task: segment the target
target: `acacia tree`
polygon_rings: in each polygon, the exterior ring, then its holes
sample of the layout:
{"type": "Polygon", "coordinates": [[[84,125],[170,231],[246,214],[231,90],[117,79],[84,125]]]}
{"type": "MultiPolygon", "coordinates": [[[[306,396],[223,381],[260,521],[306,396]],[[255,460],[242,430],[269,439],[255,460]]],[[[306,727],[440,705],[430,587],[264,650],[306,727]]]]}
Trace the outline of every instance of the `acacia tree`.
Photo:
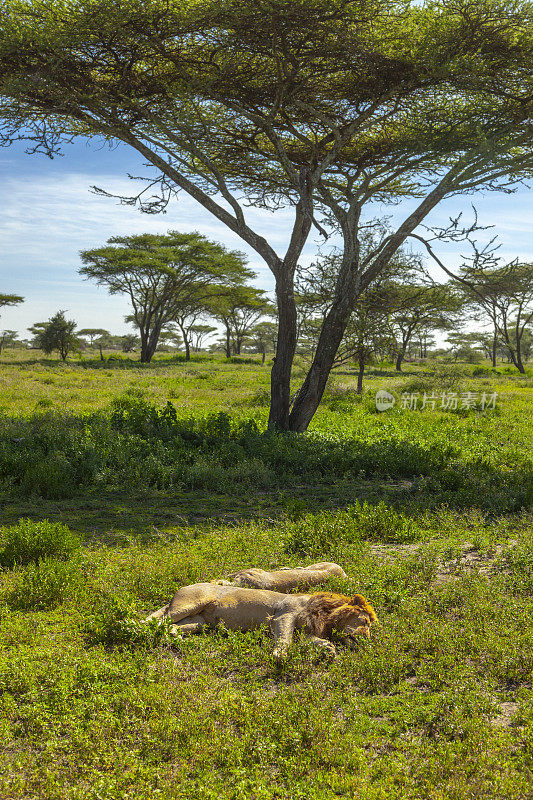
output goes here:
{"type": "Polygon", "coordinates": [[[59,311],[45,323],[36,323],[32,330],[35,334],[34,344],[46,354],[51,354],[54,350],[58,350],[61,360],[65,362],[68,354],[79,350],[79,340],[75,334],[76,322],[65,318],[65,311],[59,311]]]}
{"type": "Polygon", "coordinates": [[[456,362],[459,359],[472,363],[477,363],[482,359],[481,348],[479,341],[479,336],[474,332],[469,333],[455,332],[450,332],[447,336],[447,341],[450,346],[450,350],[456,362]]]}
{"type": "Polygon", "coordinates": [[[21,296],[13,294],[0,294],[0,309],[4,307],[8,307],[20,304],[20,303],[24,302],[24,298],[21,296]]]}
{"type": "Polygon", "coordinates": [[[17,331],[13,330],[3,330],[0,336],[0,354],[4,347],[10,345],[14,348],[19,340],[17,331]]]}
{"type": "Polygon", "coordinates": [[[226,250],[223,246],[212,242],[197,233],[184,234],[171,230],[167,235],[143,234],[109,239],[106,247],[81,252],[84,265],[79,271],[83,275],[106,287],[111,294],[124,293],[128,295],[134,312],[125,319],[133,322],[139,330],[141,345],[140,361],[149,363],[157,347],[162,328],[173,320],[178,319],[184,308],[189,308],[192,303],[196,306],[214,293],[223,281],[240,280],[253,274],[245,268],[243,256],[239,252],[226,250]]]}
{"type": "Polygon", "coordinates": [[[114,343],[114,337],[106,330],[102,329],[100,336],[93,342],[98,348],[100,357],[100,361],[104,361],[103,349],[106,348],[112,347],[114,343]]]}
{"type": "Polygon", "coordinates": [[[193,297],[190,302],[182,303],[175,316],[175,325],[170,324],[167,329],[176,336],[176,342],[179,337],[176,330],[176,325],[181,333],[185,354],[186,361],[190,361],[192,341],[192,329],[205,311],[205,300],[201,301],[193,297]]]}
{"type": "Polygon", "coordinates": [[[493,265],[488,267],[478,263],[465,267],[457,278],[464,291],[469,303],[490,320],[493,330],[492,363],[495,367],[498,341],[505,347],[513,363],[521,374],[525,373],[523,350],[523,342],[528,326],[533,319],[533,264],[514,261],[503,266],[493,265]]]}
{"type": "Polygon", "coordinates": [[[272,308],[268,302],[265,292],[250,286],[237,284],[232,287],[224,287],[214,296],[207,306],[207,310],[212,317],[224,325],[225,333],[225,351],[228,358],[233,354],[240,355],[243,342],[260,317],[271,312],[272,308]]]}
{"type": "Polygon", "coordinates": [[[277,337],[277,324],[269,321],[262,321],[253,326],[249,332],[246,342],[254,351],[260,353],[262,357],[262,364],[265,363],[267,352],[275,352],[277,337]]]}
{"type": "Polygon", "coordinates": [[[217,328],[206,324],[193,324],[188,332],[190,332],[193,350],[199,352],[205,339],[212,334],[217,332],[217,328]]]}
{"type": "Polygon", "coordinates": [[[396,369],[399,373],[407,350],[415,334],[423,335],[435,330],[448,330],[456,324],[459,312],[463,304],[460,297],[452,289],[449,285],[435,285],[409,283],[389,286],[389,291],[395,295],[392,305],[390,319],[392,327],[397,339],[396,358],[396,369]]]}
{"type": "Polygon", "coordinates": [[[162,210],[176,191],[185,191],[255,250],[274,273],[279,320],[277,354],[271,377],[270,425],[304,431],[316,410],[357,297],[387,265],[394,253],[445,197],[485,189],[507,188],[533,169],[530,120],[533,103],[531,64],[532,22],[530,5],[503,0],[450,0],[407,4],[401,0],[367,0],[361,4],[337,0],[205,0],[184,4],[179,0],[4,0],[0,23],[0,77],[4,143],[29,138],[31,151],[53,155],[67,138],[97,135],[132,146],[155,171],[148,185],[159,184],[160,198],[141,190],[134,198],[150,211],[162,210]],[[293,274],[313,226],[323,235],[338,231],[344,244],[332,307],[324,320],[313,361],[291,408],[290,378],[297,338],[293,274]],[[396,203],[404,197],[414,201],[393,231],[387,233],[363,260],[360,256],[361,219],[372,202],[396,203]],[[246,204],[275,208],[287,204],[294,210],[286,246],[280,254],[246,217],[246,204]]]}
{"type": "Polygon", "coordinates": [[[100,328],[86,328],[78,331],[78,336],[85,337],[89,337],[89,346],[93,349],[95,339],[99,339],[102,337],[108,336],[110,335],[108,331],[104,329],[100,328]]]}
{"type": "Polygon", "coordinates": [[[363,388],[363,383],[366,366],[371,362],[377,351],[390,348],[395,340],[389,322],[390,303],[393,298],[386,289],[378,288],[370,288],[361,294],[358,299],[356,308],[347,326],[335,363],[340,364],[349,359],[355,360],[358,368],[356,392],[361,395],[363,388]]]}

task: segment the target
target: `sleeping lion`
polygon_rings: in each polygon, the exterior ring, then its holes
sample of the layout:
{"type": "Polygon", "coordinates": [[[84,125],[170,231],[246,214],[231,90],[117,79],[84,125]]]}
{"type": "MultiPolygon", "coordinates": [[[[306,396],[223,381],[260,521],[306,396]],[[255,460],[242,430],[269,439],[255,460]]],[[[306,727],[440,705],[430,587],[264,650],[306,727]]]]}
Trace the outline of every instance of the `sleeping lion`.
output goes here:
{"type": "Polygon", "coordinates": [[[295,631],[301,631],[308,635],[313,643],[335,654],[335,647],[329,639],[334,631],[347,636],[360,635],[370,637],[370,626],[378,620],[372,607],[361,595],[347,596],[330,592],[288,595],[270,590],[247,588],[215,583],[199,583],[179,589],[168,605],[150,615],[147,619],[160,619],[169,617],[175,624],[170,627],[175,635],[197,633],[205,626],[213,627],[222,622],[230,630],[248,631],[268,624],[275,639],[274,658],[282,659],[290,645],[295,631]]]}
{"type": "Polygon", "coordinates": [[[231,585],[251,588],[266,589],[274,591],[285,592],[298,588],[302,589],[317,585],[325,581],[330,577],[347,577],[343,569],[337,564],[330,562],[319,562],[306,567],[286,568],[268,572],[259,568],[250,568],[242,570],[234,574],[229,584],[219,580],[220,585],[231,585]]]}

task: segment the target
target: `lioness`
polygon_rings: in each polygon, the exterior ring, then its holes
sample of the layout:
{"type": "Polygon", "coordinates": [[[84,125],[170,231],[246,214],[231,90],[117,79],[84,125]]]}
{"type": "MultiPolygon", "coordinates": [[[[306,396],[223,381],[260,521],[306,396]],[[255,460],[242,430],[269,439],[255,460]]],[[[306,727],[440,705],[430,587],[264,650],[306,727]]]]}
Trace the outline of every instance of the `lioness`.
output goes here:
{"type": "Polygon", "coordinates": [[[378,620],[375,613],[365,598],[357,594],[351,597],[330,592],[319,592],[312,594],[287,595],[269,590],[224,586],[214,583],[200,583],[179,589],[168,605],[150,615],[147,619],[158,619],[169,617],[176,624],[171,627],[172,632],[178,635],[198,632],[203,626],[214,626],[222,622],[228,629],[246,631],[268,624],[277,643],[273,653],[275,658],[283,658],[291,642],[295,631],[300,630],[308,634],[314,643],[334,653],[336,648],[328,639],[334,630],[347,635],[362,635],[370,638],[370,625],[378,620]]]}
{"type": "Polygon", "coordinates": [[[286,568],[268,572],[258,568],[252,568],[241,570],[233,575],[230,585],[284,592],[297,588],[305,588],[317,585],[332,577],[347,577],[343,569],[337,564],[330,562],[319,562],[306,567],[286,568]]]}

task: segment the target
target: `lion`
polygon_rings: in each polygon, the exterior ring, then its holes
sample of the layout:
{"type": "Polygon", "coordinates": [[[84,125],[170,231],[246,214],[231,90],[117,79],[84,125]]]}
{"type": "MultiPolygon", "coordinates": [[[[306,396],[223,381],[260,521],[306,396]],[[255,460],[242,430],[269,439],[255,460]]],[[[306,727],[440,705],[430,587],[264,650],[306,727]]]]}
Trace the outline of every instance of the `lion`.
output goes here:
{"type": "Polygon", "coordinates": [[[319,562],[306,567],[284,568],[270,572],[265,571],[259,568],[251,568],[242,570],[234,574],[231,581],[227,584],[220,581],[221,585],[232,585],[240,587],[263,589],[282,592],[287,592],[293,589],[303,589],[315,586],[325,581],[330,577],[336,577],[347,578],[346,573],[339,565],[331,562],[319,562]]]}
{"type": "Polygon", "coordinates": [[[322,591],[312,594],[286,594],[264,589],[247,588],[215,583],[199,583],[179,589],[168,605],[150,615],[146,620],[169,618],[174,623],[169,630],[176,635],[184,635],[198,632],[204,627],[213,627],[221,623],[230,630],[247,631],[268,625],[275,639],[274,658],[283,659],[292,641],[295,631],[303,631],[313,643],[335,655],[335,647],[330,639],[334,631],[345,636],[364,636],[370,638],[370,627],[378,621],[374,610],[364,597],[358,594],[351,596],[322,591]]]}

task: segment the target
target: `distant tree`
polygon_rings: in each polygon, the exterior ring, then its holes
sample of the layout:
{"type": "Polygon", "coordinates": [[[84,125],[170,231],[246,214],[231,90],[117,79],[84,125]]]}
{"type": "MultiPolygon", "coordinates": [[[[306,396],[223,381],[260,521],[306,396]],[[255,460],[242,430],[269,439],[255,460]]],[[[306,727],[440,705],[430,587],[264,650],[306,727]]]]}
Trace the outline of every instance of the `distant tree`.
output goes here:
{"type": "Polygon", "coordinates": [[[479,335],[474,332],[470,333],[450,332],[447,336],[447,340],[450,346],[450,350],[455,360],[461,360],[470,363],[477,363],[482,360],[482,350],[479,341],[479,335]]]}
{"type": "Polygon", "coordinates": [[[98,348],[101,361],[105,361],[104,360],[103,350],[113,347],[115,344],[115,338],[108,331],[103,331],[98,338],[94,340],[94,345],[98,348]]]}
{"type": "Polygon", "coordinates": [[[139,331],[141,346],[141,362],[148,363],[155,352],[162,329],[193,304],[203,303],[227,282],[242,280],[254,274],[245,267],[244,257],[238,251],[231,251],[197,233],[184,234],[171,230],[167,235],[143,234],[109,239],[106,247],[83,251],[81,257],[84,264],[79,273],[107,287],[110,294],[125,293],[129,298],[134,312],[126,319],[132,319],[139,331]]]}
{"type": "Polygon", "coordinates": [[[179,329],[185,351],[186,362],[190,360],[192,343],[192,335],[191,331],[194,326],[205,310],[204,302],[194,300],[186,304],[183,304],[180,309],[176,314],[174,326],[168,326],[176,331],[176,336],[178,336],[177,329],[179,329]]]}
{"type": "Polygon", "coordinates": [[[457,322],[459,313],[464,303],[458,293],[449,285],[409,282],[404,284],[398,283],[389,285],[389,293],[396,295],[391,300],[391,308],[390,321],[397,340],[396,357],[396,370],[400,372],[407,349],[414,336],[418,334],[422,358],[427,354],[427,339],[433,330],[450,330],[457,322]]]}
{"type": "Polygon", "coordinates": [[[0,335],[0,354],[5,346],[10,346],[14,347],[18,340],[18,335],[17,331],[13,330],[4,330],[0,335]]]}
{"type": "Polygon", "coordinates": [[[120,340],[121,348],[124,353],[129,353],[134,351],[138,347],[140,342],[140,338],[134,334],[126,334],[122,336],[121,335],[120,340]]]}
{"type": "Polygon", "coordinates": [[[337,355],[335,364],[339,365],[349,359],[356,362],[358,368],[356,392],[362,394],[365,369],[372,361],[377,353],[381,350],[390,348],[394,341],[393,333],[389,324],[390,304],[393,300],[393,296],[388,294],[387,289],[381,287],[369,288],[359,296],[356,307],[347,327],[337,355]]]}
{"type": "Polygon", "coordinates": [[[533,320],[533,263],[522,263],[516,260],[502,266],[491,250],[478,251],[475,247],[475,252],[470,264],[465,265],[457,275],[446,269],[449,274],[463,290],[466,300],[474,310],[474,318],[490,320],[493,333],[492,356],[492,365],[496,366],[496,357],[499,343],[506,349],[513,363],[522,375],[525,371],[522,344],[524,334],[533,320]]]}
{"type": "Polygon", "coordinates": [[[37,323],[33,327],[32,332],[37,331],[34,340],[37,347],[47,354],[51,354],[56,349],[64,362],[69,353],[78,351],[79,347],[79,341],[75,334],[76,322],[65,318],[65,311],[59,311],[46,323],[37,323]]]}
{"type": "Polygon", "coordinates": [[[233,354],[239,355],[244,340],[261,316],[272,313],[273,309],[264,291],[242,284],[227,288],[224,288],[212,298],[207,307],[210,315],[224,325],[225,331],[225,351],[228,358],[233,354]]]}
{"type": "Polygon", "coordinates": [[[469,334],[470,340],[470,346],[480,351],[486,359],[492,361],[493,355],[493,351],[494,337],[490,334],[478,332],[473,332],[469,334]]]}
{"type": "Polygon", "coordinates": [[[277,324],[269,321],[264,321],[256,324],[249,332],[246,343],[253,351],[261,354],[262,358],[262,364],[265,364],[267,352],[275,352],[277,337],[277,324]]]}
{"type": "Polygon", "coordinates": [[[195,324],[188,329],[192,339],[192,346],[194,351],[198,352],[202,347],[204,340],[209,336],[217,332],[217,328],[206,324],[195,324]]]}
{"type": "Polygon", "coordinates": [[[166,345],[169,345],[176,349],[181,349],[183,342],[180,332],[175,323],[169,323],[166,328],[162,332],[160,337],[166,345]]]}
{"type": "Polygon", "coordinates": [[[98,328],[87,328],[78,331],[77,335],[80,337],[89,337],[89,346],[93,349],[95,339],[110,335],[108,331],[104,329],[98,328]]]}

